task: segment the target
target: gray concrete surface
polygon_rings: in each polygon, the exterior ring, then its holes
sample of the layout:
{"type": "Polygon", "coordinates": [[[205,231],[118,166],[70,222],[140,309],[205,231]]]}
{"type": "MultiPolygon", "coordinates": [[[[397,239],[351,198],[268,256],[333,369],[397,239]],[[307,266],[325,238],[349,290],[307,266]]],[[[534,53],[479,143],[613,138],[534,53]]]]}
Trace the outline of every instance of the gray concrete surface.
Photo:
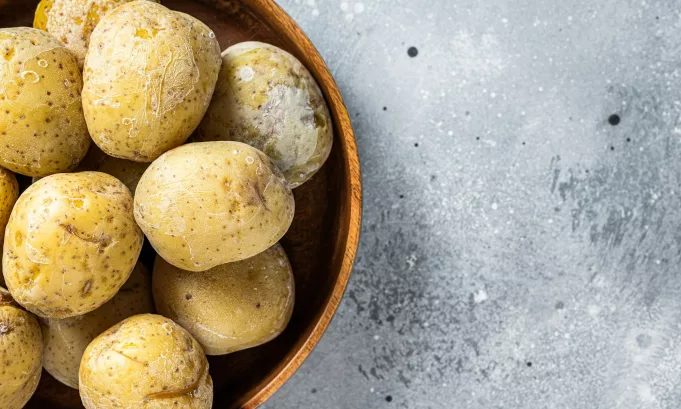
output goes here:
{"type": "Polygon", "coordinates": [[[355,124],[362,159],[365,201],[363,235],[354,275],[345,299],[325,338],[291,381],[264,408],[572,408],[681,408],[681,160],[681,16],[678,2],[647,0],[551,1],[527,0],[280,0],[280,4],[297,20],[319,48],[339,82],[355,124]],[[418,49],[417,57],[408,56],[410,46],[418,49]],[[612,115],[620,116],[616,126],[608,122],[612,115]]]}

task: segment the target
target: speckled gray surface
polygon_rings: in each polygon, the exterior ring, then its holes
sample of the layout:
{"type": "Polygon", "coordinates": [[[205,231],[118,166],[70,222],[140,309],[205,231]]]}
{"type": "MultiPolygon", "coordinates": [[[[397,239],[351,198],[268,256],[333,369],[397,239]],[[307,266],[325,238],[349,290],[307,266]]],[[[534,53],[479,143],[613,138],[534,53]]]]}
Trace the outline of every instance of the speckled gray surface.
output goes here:
{"type": "Polygon", "coordinates": [[[677,2],[628,0],[577,1],[379,0],[280,0],[280,4],[296,19],[322,52],[338,81],[354,121],[362,162],[365,201],[363,235],[354,274],[343,304],[323,340],[298,373],[264,408],[623,408],[681,408],[681,124],[681,14],[677,2]],[[410,46],[419,50],[416,57],[408,56],[410,46]]]}

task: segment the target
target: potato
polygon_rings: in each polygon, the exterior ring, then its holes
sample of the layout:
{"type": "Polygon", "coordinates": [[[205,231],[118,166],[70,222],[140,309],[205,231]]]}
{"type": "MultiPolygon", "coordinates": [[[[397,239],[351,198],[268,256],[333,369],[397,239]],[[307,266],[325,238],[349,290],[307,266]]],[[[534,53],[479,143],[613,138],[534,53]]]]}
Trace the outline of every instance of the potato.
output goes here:
{"type": "Polygon", "coordinates": [[[151,164],[140,180],[135,195],[135,219],[158,254],[171,264],[189,271],[204,271],[221,264],[242,260],[253,256],[269,248],[285,234],[293,220],[295,204],[292,193],[282,174],[265,154],[247,145],[237,142],[205,142],[185,145],[164,154],[151,164]]]}
{"type": "MultiPolygon", "coordinates": [[[[106,13],[115,8],[133,0],[41,0],[35,12],[34,27],[48,32],[61,41],[76,57],[80,66],[82,67],[88,47],[91,34],[97,24],[106,13]]],[[[157,2],[159,0],[149,0],[157,2]]]]}
{"type": "Polygon", "coordinates": [[[4,289],[0,287],[0,404],[3,409],[21,409],[28,401],[36,390],[41,376],[43,352],[40,327],[34,316],[20,308],[13,301],[9,293],[4,289]]]}
{"type": "Polygon", "coordinates": [[[153,312],[153,304],[151,290],[150,275],[142,264],[138,263],[127,282],[111,300],[97,309],[82,316],[63,319],[41,319],[41,326],[43,331],[44,349],[44,368],[55,378],[70,387],[78,389],[78,375],[81,359],[86,348],[93,339],[109,328],[123,320],[134,315],[153,312]]]}
{"type": "Polygon", "coordinates": [[[205,25],[191,16],[170,10],[158,4],[146,1],[136,1],[120,6],[106,15],[96,27],[91,37],[91,46],[86,57],[84,68],[83,106],[89,130],[95,143],[106,153],[112,156],[139,162],[151,162],[163,153],[184,143],[200,122],[212,97],[221,62],[219,46],[214,33],[205,25]]]}
{"type": "Polygon", "coordinates": [[[0,165],[14,172],[29,176],[41,176],[73,170],[86,154],[90,141],[81,104],[82,77],[75,58],[58,40],[45,32],[30,28],[0,28],[0,165]]]}
{"type": "Polygon", "coordinates": [[[199,128],[198,139],[203,141],[222,140],[232,140],[246,143],[266,153],[282,171],[293,189],[312,177],[322,166],[330,154],[333,140],[332,124],[329,112],[319,87],[310,73],[295,57],[280,48],[260,42],[246,42],[232,46],[222,53],[223,61],[213,100],[199,128]]]}
{"type": "Polygon", "coordinates": [[[158,257],[154,267],[153,280],[154,302],[159,313],[174,320],[194,336],[208,355],[221,355],[257,346],[272,340],[284,330],[291,316],[294,302],[294,282],[290,264],[283,249],[278,243],[266,251],[246,260],[221,265],[201,273],[191,273],[173,266],[158,257]]]}
{"type": "Polygon", "coordinates": [[[45,318],[66,318],[84,314],[94,310],[112,298],[127,280],[137,261],[143,242],[143,236],[133,219],[133,199],[127,188],[112,176],[96,172],[82,172],[71,174],[57,174],[42,179],[29,187],[19,198],[12,212],[5,234],[3,261],[4,278],[15,300],[31,312],[45,318]]]}
{"type": "Polygon", "coordinates": [[[82,402],[86,409],[137,408],[153,409],[174,408],[211,409],[213,397],[213,386],[206,357],[199,343],[184,329],[169,319],[158,315],[145,314],[131,317],[111,328],[99,336],[87,347],[80,365],[79,388],[82,402]]]}
{"type": "Polygon", "coordinates": [[[143,174],[149,166],[149,163],[134,162],[132,161],[107,156],[98,167],[98,171],[114,176],[126,185],[130,191],[134,193],[138,183],[143,174]]]}
{"type": "MultiPolygon", "coordinates": [[[[16,178],[14,174],[0,167],[0,231],[4,232],[6,226],[15,203],[19,195],[19,186],[16,178]]],[[[0,285],[3,286],[5,285],[1,272],[1,267],[0,269],[0,285]]],[[[3,233],[0,237],[0,249],[2,246],[4,235],[3,233]]]]}

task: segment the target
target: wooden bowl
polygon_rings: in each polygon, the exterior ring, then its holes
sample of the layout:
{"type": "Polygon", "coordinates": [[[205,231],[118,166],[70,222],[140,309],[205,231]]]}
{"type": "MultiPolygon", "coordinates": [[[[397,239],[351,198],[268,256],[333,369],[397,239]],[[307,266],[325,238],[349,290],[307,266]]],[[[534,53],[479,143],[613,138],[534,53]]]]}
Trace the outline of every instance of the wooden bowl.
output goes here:
{"type": "MultiPolygon", "coordinates": [[[[164,5],[196,16],[214,30],[223,50],[234,43],[249,40],[265,41],[284,48],[302,61],[316,78],[326,98],[335,126],[334,147],[328,162],[312,180],[295,190],[296,216],[290,231],[282,242],[294,268],[296,283],[296,304],[291,322],[284,333],[273,341],[263,346],[220,357],[209,357],[215,388],[215,408],[255,408],[264,402],[296,371],[322,336],[340,302],[350,276],[358,243],[361,217],[361,182],[359,161],[351,122],[336,84],[324,62],[311,42],[291,18],[273,0],[161,0],[164,5]]],[[[69,409],[82,407],[77,391],[62,385],[43,370],[41,384],[26,408],[41,408],[69,409]]],[[[30,26],[37,1],[21,0],[0,0],[0,27],[30,26]]]]}

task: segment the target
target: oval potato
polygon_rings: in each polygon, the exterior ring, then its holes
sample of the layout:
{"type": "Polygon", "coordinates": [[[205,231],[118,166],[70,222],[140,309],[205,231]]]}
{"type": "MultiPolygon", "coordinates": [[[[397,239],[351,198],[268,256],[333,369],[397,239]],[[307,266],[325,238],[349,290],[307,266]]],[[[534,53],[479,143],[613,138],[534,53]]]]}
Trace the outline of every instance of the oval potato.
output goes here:
{"type": "Polygon", "coordinates": [[[83,172],[71,174],[59,174],[46,177],[31,185],[19,198],[13,210],[6,230],[3,257],[3,274],[9,290],[17,302],[36,315],[49,318],[66,318],[84,314],[97,308],[113,297],[128,278],[137,261],[143,242],[143,235],[133,219],[133,199],[127,188],[114,177],[99,172],[83,172]]]}
{"type": "Polygon", "coordinates": [[[275,338],[284,330],[292,314],[295,295],[293,274],[287,257],[281,245],[277,244],[264,252],[245,260],[221,265],[200,273],[192,273],[172,266],[158,256],[154,267],[153,278],[154,302],[159,313],[172,319],[190,332],[202,346],[208,355],[221,355],[261,345],[275,338]]]}
{"type": "Polygon", "coordinates": [[[185,145],[164,154],[151,164],[140,180],[135,195],[135,218],[157,253],[171,264],[189,271],[204,271],[221,264],[242,260],[253,256],[272,246],[286,233],[293,219],[295,206],[293,195],[282,174],[265,154],[250,146],[237,142],[205,142],[185,145]]]}
{"type": "Polygon", "coordinates": [[[158,4],[147,1],[137,1],[125,4],[108,13],[97,26],[91,36],[91,45],[84,64],[83,106],[89,130],[95,143],[106,153],[112,156],[139,162],[151,162],[164,152],[184,143],[200,122],[212,97],[220,65],[220,49],[214,33],[200,21],[188,15],[170,10],[158,4]]]}
{"type": "Polygon", "coordinates": [[[246,143],[266,153],[282,171],[293,189],[310,179],[322,166],[329,156],[333,141],[332,121],[320,89],[312,76],[299,60],[287,52],[275,46],[259,42],[244,42],[232,46],[222,53],[222,65],[213,100],[199,128],[198,140],[208,141],[219,140],[232,140],[246,143]]]}
{"type": "Polygon", "coordinates": [[[36,390],[41,376],[42,364],[42,341],[40,327],[35,317],[22,309],[14,303],[9,293],[4,288],[0,288],[0,401],[3,409],[22,409],[36,390]]]}
{"type": "MultiPolygon", "coordinates": [[[[37,7],[34,22],[34,27],[48,32],[61,41],[76,57],[80,66],[82,66],[89,44],[91,33],[102,17],[108,12],[121,5],[134,0],[41,0],[37,7]]],[[[148,0],[157,2],[159,0],[148,0]]]]}
{"type": "Polygon", "coordinates": [[[39,177],[75,169],[87,152],[90,140],[84,117],[81,101],[82,78],[76,59],[60,42],[47,33],[36,29],[22,27],[0,29],[0,165],[19,174],[39,177]]]}
{"type": "Polygon", "coordinates": [[[206,357],[199,343],[184,329],[169,319],[158,315],[145,314],[131,317],[109,329],[96,338],[87,348],[81,362],[79,374],[79,389],[82,402],[86,409],[141,408],[180,408],[211,409],[213,396],[213,386],[206,357]]]}
{"type": "Polygon", "coordinates": [[[41,319],[41,326],[43,331],[44,353],[44,368],[55,378],[66,385],[73,388],[78,389],[78,375],[81,359],[86,348],[93,339],[112,326],[127,318],[135,315],[153,312],[153,302],[151,292],[151,278],[147,270],[142,264],[138,263],[128,280],[112,299],[94,311],[81,316],[63,319],[41,319]]]}

